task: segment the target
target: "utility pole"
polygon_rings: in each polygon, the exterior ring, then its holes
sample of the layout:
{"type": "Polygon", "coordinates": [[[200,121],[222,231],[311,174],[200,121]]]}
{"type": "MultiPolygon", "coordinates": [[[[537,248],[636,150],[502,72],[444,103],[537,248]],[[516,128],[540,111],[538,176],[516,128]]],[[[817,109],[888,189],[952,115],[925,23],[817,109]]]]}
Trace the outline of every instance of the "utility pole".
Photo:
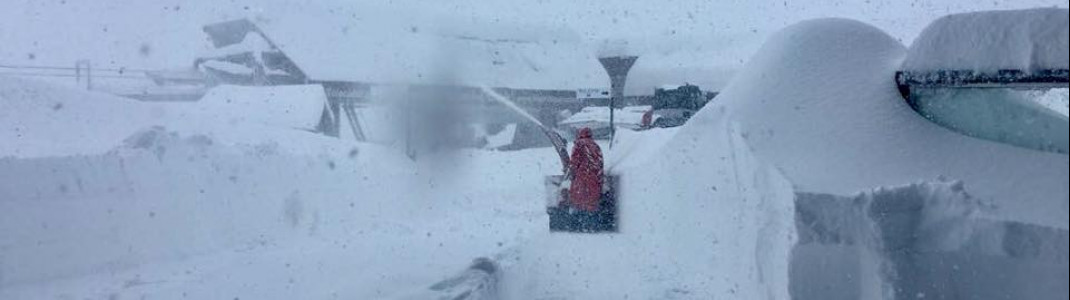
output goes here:
{"type": "Polygon", "coordinates": [[[615,128],[614,109],[618,101],[623,101],[624,97],[623,93],[628,73],[639,56],[607,56],[605,57],[600,57],[599,61],[605,69],[611,80],[611,96],[609,105],[610,119],[609,123],[610,129],[611,141],[610,145],[612,146],[612,142],[615,137],[615,128]]]}

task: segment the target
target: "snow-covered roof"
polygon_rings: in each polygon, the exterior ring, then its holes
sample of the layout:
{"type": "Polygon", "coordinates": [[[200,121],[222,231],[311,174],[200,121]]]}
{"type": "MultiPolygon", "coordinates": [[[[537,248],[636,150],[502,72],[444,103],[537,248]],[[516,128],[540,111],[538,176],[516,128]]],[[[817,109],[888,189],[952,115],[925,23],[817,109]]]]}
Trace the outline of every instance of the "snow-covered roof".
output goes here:
{"type": "Polygon", "coordinates": [[[258,33],[250,31],[245,33],[243,38],[239,42],[206,51],[198,56],[201,58],[219,58],[251,52],[259,52],[274,51],[275,49],[258,33]]]}
{"type": "Polygon", "coordinates": [[[1068,9],[1043,8],[1025,10],[977,12],[951,15],[938,19],[928,26],[914,42],[903,65],[903,69],[908,71],[973,70],[984,72],[992,72],[1007,69],[1028,71],[1046,69],[1068,69],[1068,36],[1070,32],[1068,9]]]}
{"type": "Polygon", "coordinates": [[[253,21],[311,80],[358,81],[376,83],[440,84],[542,89],[569,89],[608,86],[608,79],[593,52],[588,50],[575,35],[567,31],[531,29],[495,22],[461,21],[407,14],[369,12],[331,17],[294,15],[276,19],[257,19],[253,21]]]}

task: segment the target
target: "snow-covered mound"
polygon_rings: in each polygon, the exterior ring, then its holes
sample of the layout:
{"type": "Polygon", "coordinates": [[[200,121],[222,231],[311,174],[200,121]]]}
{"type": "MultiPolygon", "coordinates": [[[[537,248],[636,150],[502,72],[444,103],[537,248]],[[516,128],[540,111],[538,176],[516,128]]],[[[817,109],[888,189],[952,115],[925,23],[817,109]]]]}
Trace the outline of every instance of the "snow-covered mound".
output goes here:
{"type": "MultiPolygon", "coordinates": [[[[1034,232],[1052,232],[1055,241],[1065,239],[1068,219],[1067,156],[1028,150],[964,136],[939,127],[914,113],[896,91],[893,77],[906,51],[898,42],[878,29],[846,19],[802,22],[775,35],[719,96],[720,102],[699,112],[668,147],[686,150],[688,145],[705,145],[710,128],[738,127],[744,142],[735,146],[753,151],[755,157],[781,173],[794,189],[797,212],[810,205],[801,194],[852,195],[859,192],[901,186],[923,181],[955,180],[979,202],[995,206],[941,225],[946,226],[988,222],[1004,222],[1040,228],[1006,233],[1006,240],[1030,239],[1034,232]]],[[[890,251],[871,257],[862,256],[862,263],[885,266],[862,273],[894,288],[880,293],[885,296],[907,291],[934,296],[960,294],[990,284],[995,277],[975,274],[961,282],[929,288],[913,284],[909,276],[938,278],[938,272],[956,273],[950,265],[923,268],[925,258],[969,261],[973,250],[934,250],[919,240],[896,240],[890,251]],[[910,273],[897,275],[886,270],[910,265],[910,273]],[[894,253],[897,249],[920,253],[909,258],[894,253]]],[[[962,262],[961,269],[982,270],[1004,266],[1021,266],[1008,273],[1018,277],[998,284],[1005,295],[1030,295],[1029,281],[1056,287],[1044,289],[1048,296],[1066,294],[1065,285],[1060,288],[1056,282],[1065,281],[1065,275],[1046,268],[1065,266],[1066,255],[1022,256],[1014,253],[1033,253],[1028,243],[1007,242],[1003,254],[987,253],[992,264],[962,262]]],[[[948,204],[899,207],[890,201],[893,210],[882,214],[858,215],[868,221],[850,226],[863,226],[869,222],[880,225],[882,215],[896,213],[906,218],[882,230],[908,230],[928,226],[918,214],[944,214],[958,209],[948,204]]],[[[889,188],[892,192],[875,193],[904,201],[958,201],[955,197],[930,199],[926,192],[889,188]]],[[[974,231],[971,236],[1001,236],[1002,225],[974,231]]],[[[894,237],[896,232],[870,232],[881,238],[894,237]]],[[[791,278],[821,278],[812,273],[803,273],[791,278]]]]}
{"type": "Polygon", "coordinates": [[[0,143],[0,157],[24,158],[96,154],[102,154],[120,145],[123,140],[137,132],[159,126],[186,136],[203,135],[227,145],[255,146],[271,142],[284,152],[300,154],[316,154],[325,150],[346,151],[344,142],[326,138],[312,132],[320,117],[326,100],[322,88],[318,86],[248,87],[223,86],[212,90],[202,101],[183,103],[146,103],[102,93],[90,92],[32,80],[0,77],[0,138],[11,142],[0,143]]]}
{"type": "Polygon", "coordinates": [[[879,30],[850,20],[809,21],[786,29],[771,39],[729,86],[719,96],[719,104],[699,112],[679,135],[697,137],[726,118],[739,124],[748,144],[759,156],[773,164],[801,191],[849,194],[875,187],[897,185],[943,177],[962,181],[974,196],[994,202],[1001,208],[993,217],[1065,228],[1068,222],[1067,156],[1028,150],[960,135],[927,121],[912,110],[895,90],[894,74],[906,52],[903,46],[879,30]]]}
{"type": "Polygon", "coordinates": [[[606,152],[605,168],[612,174],[614,170],[621,169],[626,169],[641,166],[657,156],[663,155],[662,147],[675,136],[679,129],[680,128],[655,128],[641,131],[623,130],[617,131],[610,150],[606,152]]]}
{"type": "MultiPolygon", "coordinates": [[[[257,110],[228,110],[222,117],[198,114],[198,103],[143,103],[35,82],[2,78],[4,149],[14,151],[0,160],[0,299],[48,299],[73,297],[95,299],[160,298],[322,299],[345,296],[360,299],[381,298],[404,289],[425,287],[460,269],[474,257],[486,256],[510,247],[538,226],[543,161],[555,160],[552,151],[505,153],[468,153],[466,158],[447,161],[461,166],[434,173],[415,165],[399,151],[331,138],[262,119],[257,110]],[[470,189],[469,181],[484,184],[483,188],[470,189]]],[[[256,97],[262,89],[232,95],[256,97]]]]}
{"type": "Polygon", "coordinates": [[[903,70],[920,71],[957,70],[976,70],[984,72],[993,72],[1006,69],[1028,71],[1044,69],[1067,69],[1070,55],[1070,36],[1070,10],[1055,8],[1040,8],[1027,10],[978,12],[949,15],[935,21],[924,30],[911,46],[909,58],[903,64],[903,70]]]}
{"type": "Polygon", "coordinates": [[[46,84],[32,80],[1,77],[0,82],[0,141],[0,157],[35,157],[89,153],[101,153],[114,147],[127,137],[163,115],[166,111],[154,109],[150,106],[133,100],[46,84]]]}

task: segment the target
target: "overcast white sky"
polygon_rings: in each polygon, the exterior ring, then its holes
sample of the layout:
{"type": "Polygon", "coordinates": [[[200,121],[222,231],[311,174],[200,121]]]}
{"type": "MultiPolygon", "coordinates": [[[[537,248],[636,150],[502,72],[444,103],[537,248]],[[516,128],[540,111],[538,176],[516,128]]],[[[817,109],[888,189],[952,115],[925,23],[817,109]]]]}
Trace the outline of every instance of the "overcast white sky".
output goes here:
{"type": "MultiPolygon", "coordinates": [[[[189,66],[194,56],[206,47],[200,28],[203,24],[246,16],[282,18],[289,14],[344,14],[353,10],[386,8],[396,12],[412,10],[487,21],[491,24],[496,21],[568,28],[592,42],[608,39],[624,39],[642,56],[631,78],[636,81],[691,81],[714,89],[725,82],[761,44],[768,35],[783,27],[802,20],[826,17],[842,17],[860,20],[878,27],[908,44],[930,21],[946,14],[980,10],[1043,7],[1068,7],[1067,0],[1000,0],[986,1],[964,0],[933,1],[865,0],[738,0],[594,1],[566,0],[428,1],[406,0],[332,1],[165,0],[161,1],[114,0],[4,0],[0,5],[0,64],[72,65],[76,59],[86,58],[101,66],[144,68],[171,68],[189,66]]],[[[643,82],[634,87],[654,85],[658,82],[643,82]]]]}

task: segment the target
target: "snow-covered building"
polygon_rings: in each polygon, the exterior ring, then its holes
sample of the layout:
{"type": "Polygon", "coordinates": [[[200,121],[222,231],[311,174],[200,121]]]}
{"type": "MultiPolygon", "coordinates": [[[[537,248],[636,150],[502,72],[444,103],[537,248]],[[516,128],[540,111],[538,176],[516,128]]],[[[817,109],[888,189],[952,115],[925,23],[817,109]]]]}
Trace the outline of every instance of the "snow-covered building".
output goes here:
{"type": "Polygon", "coordinates": [[[593,53],[587,50],[579,38],[569,32],[554,30],[533,30],[496,23],[482,24],[474,22],[424,18],[407,19],[370,15],[337,18],[238,19],[204,26],[204,30],[216,48],[200,56],[194,65],[209,75],[209,80],[218,83],[251,85],[321,84],[331,102],[324,115],[320,130],[338,137],[343,118],[356,119],[348,110],[364,103],[378,101],[374,89],[434,90],[435,93],[417,92],[408,94],[449,98],[480,107],[480,120],[514,118],[514,114],[484,103],[486,97],[477,91],[480,86],[492,87],[513,99],[548,123],[556,123],[556,113],[562,109],[579,110],[584,104],[577,100],[576,89],[608,87],[608,79],[593,53]],[[443,90],[459,91],[450,95],[442,95],[443,90]]]}

